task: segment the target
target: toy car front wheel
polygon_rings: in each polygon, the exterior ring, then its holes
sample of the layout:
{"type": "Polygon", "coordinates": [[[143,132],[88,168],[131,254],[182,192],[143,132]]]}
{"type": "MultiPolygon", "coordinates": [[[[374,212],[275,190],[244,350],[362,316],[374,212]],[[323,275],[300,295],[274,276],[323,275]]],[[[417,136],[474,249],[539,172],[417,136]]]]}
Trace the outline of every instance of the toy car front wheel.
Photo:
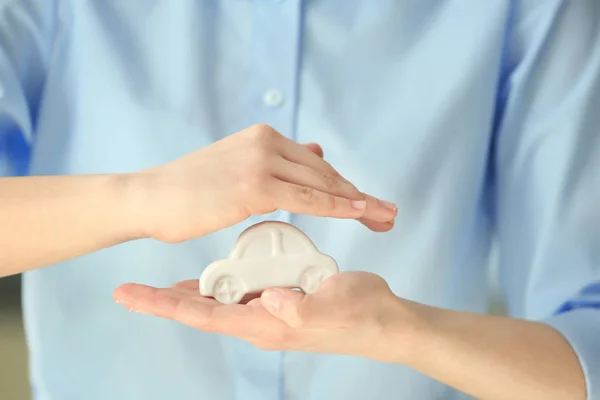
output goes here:
{"type": "Polygon", "coordinates": [[[302,274],[300,278],[300,288],[306,293],[312,293],[317,289],[321,282],[328,278],[330,275],[324,268],[312,266],[306,269],[302,274]]]}
{"type": "Polygon", "coordinates": [[[217,279],[213,287],[214,298],[218,301],[224,304],[232,304],[239,303],[242,299],[245,294],[244,287],[240,279],[234,276],[227,275],[221,277],[217,279]]]}

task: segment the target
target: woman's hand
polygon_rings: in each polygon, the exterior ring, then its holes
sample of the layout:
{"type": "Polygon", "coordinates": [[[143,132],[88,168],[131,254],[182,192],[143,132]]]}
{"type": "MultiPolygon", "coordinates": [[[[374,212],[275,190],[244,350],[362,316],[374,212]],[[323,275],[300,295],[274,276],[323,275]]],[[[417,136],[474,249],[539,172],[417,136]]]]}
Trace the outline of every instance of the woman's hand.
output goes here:
{"type": "Polygon", "coordinates": [[[301,292],[288,289],[273,288],[247,299],[247,304],[224,305],[213,299],[200,296],[197,280],[182,282],[170,288],[160,289],[137,284],[126,284],[116,289],[113,296],[115,300],[129,310],[173,320],[203,331],[212,332],[240,338],[264,350],[299,351],[353,355],[390,362],[406,358],[405,353],[410,346],[408,333],[417,329],[420,323],[416,313],[410,307],[410,303],[396,297],[382,278],[374,274],[365,272],[342,272],[323,281],[316,292],[306,295],[301,292]],[[398,342],[393,347],[385,338],[389,329],[403,325],[406,338],[394,337],[398,342]]]}
{"type": "Polygon", "coordinates": [[[575,351],[558,331],[545,323],[443,309],[412,302],[395,296],[382,278],[368,272],[342,272],[323,281],[316,291],[310,294],[279,288],[268,289],[246,304],[225,305],[200,295],[197,280],[183,282],[170,288],[162,289],[129,283],[116,289],[113,298],[129,310],[174,320],[199,330],[237,337],[265,350],[297,351],[358,356],[384,362],[403,364],[426,375],[478,398],[494,400],[513,399],[584,399],[586,394],[584,374],[575,351]]]}
{"type": "Polygon", "coordinates": [[[330,165],[321,158],[319,146],[303,146],[281,135],[268,126],[256,125],[170,163],[133,174],[135,184],[138,208],[137,213],[144,236],[168,242],[178,242],[201,236],[238,223],[253,215],[261,215],[279,210],[327,217],[359,219],[372,230],[383,231],[391,229],[397,211],[395,206],[366,195],[345,179],[330,165]]]}
{"type": "Polygon", "coordinates": [[[0,267],[0,277],[42,267],[136,239],[153,238],[167,242],[178,242],[201,236],[235,224],[253,215],[265,214],[279,209],[292,212],[339,218],[357,218],[372,230],[383,231],[391,229],[397,208],[362,193],[340,175],[320,157],[321,151],[317,145],[300,145],[284,137],[267,126],[252,127],[167,164],[134,173],[90,175],[38,176],[0,179],[0,267]]]}

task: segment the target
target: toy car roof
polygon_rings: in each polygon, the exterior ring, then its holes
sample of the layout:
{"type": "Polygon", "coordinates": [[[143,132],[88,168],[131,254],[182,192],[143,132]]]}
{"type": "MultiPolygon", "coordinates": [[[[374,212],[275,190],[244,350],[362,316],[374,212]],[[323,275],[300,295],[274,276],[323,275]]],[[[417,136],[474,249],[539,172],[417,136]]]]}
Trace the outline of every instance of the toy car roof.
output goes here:
{"type": "MultiPolygon", "coordinates": [[[[290,239],[299,241],[304,251],[312,252],[313,251],[318,251],[317,248],[307,235],[295,226],[281,221],[264,221],[248,228],[240,234],[232,249],[230,256],[232,258],[238,258],[243,254],[245,249],[263,235],[269,235],[274,239],[279,236],[284,242],[289,242],[290,239]]],[[[281,246],[281,244],[272,243],[274,247],[281,246]]],[[[281,249],[274,248],[274,250],[277,254],[281,249]]]]}

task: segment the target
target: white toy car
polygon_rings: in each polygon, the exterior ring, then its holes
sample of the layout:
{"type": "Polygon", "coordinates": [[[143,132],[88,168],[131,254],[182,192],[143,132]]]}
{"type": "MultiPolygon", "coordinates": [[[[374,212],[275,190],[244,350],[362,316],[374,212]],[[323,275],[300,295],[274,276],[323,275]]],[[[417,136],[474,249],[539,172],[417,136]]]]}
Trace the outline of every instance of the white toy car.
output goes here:
{"type": "Polygon", "coordinates": [[[267,221],[253,225],[241,233],[236,242],[229,257],[212,263],[205,269],[200,278],[200,292],[203,296],[212,297],[224,304],[239,303],[246,294],[260,292],[269,287],[299,288],[306,293],[312,293],[322,281],[339,272],[338,265],[333,258],[320,252],[312,242],[301,230],[287,223],[272,221],[267,221]]]}

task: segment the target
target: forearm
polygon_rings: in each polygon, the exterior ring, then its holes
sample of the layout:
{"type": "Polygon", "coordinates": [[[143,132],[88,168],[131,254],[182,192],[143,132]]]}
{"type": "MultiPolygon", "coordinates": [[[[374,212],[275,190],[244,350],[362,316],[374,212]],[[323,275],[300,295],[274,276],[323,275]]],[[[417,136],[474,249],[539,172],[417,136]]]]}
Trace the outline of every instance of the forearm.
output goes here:
{"type": "Polygon", "coordinates": [[[416,331],[411,341],[414,345],[405,363],[411,367],[433,378],[481,399],[488,400],[579,399],[584,400],[586,396],[585,381],[578,358],[567,341],[554,329],[544,324],[523,320],[453,311],[418,305],[418,312],[425,322],[424,328],[416,331]]]}
{"type": "Polygon", "coordinates": [[[65,176],[0,178],[0,277],[45,266],[92,252],[136,238],[138,234],[135,216],[135,208],[128,175],[87,175],[85,176],[65,176]]]}

